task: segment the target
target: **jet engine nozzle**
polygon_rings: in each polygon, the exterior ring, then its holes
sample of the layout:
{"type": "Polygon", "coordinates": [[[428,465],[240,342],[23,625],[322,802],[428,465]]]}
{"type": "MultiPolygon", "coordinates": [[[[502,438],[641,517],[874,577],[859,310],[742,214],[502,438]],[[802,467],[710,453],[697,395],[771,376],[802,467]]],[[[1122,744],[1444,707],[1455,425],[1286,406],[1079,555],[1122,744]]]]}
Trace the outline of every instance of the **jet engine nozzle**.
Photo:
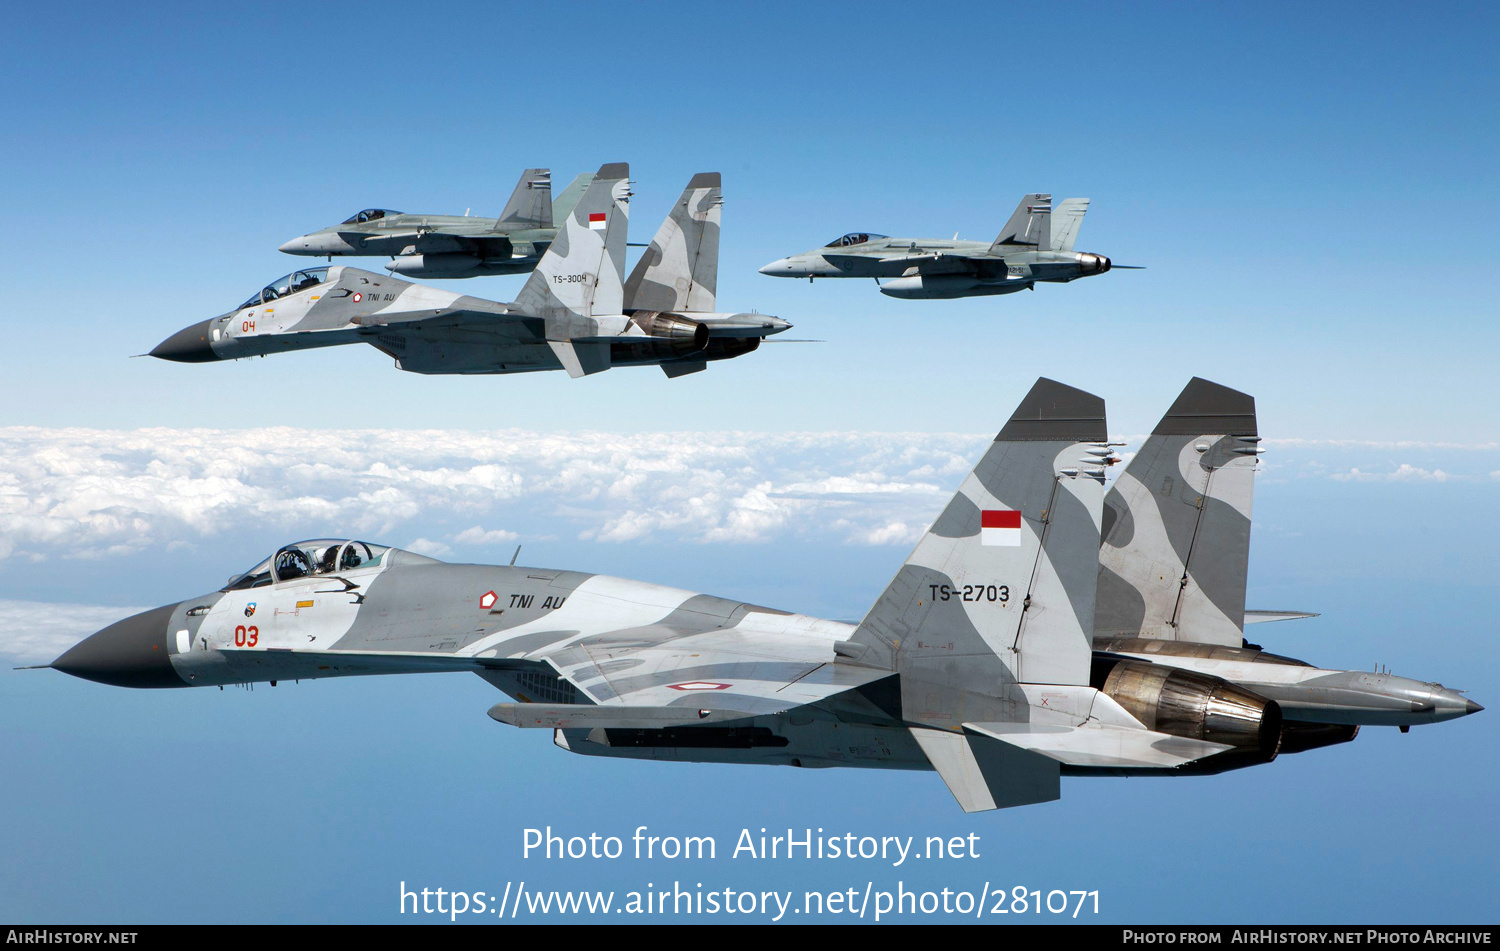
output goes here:
{"type": "Polygon", "coordinates": [[[1112,266],[1110,259],[1106,256],[1089,253],[1079,253],[1077,257],[1082,274],[1086,276],[1108,272],[1112,266]]]}
{"type": "Polygon", "coordinates": [[[663,338],[671,344],[674,350],[685,352],[695,352],[705,350],[709,343],[709,330],[704,323],[677,314],[645,311],[634,314],[632,320],[643,333],[656,338],[663,338]]]}
{"type": "Polygon", "coordinates": [[[1283,717],[1278,704],[1222,679],[1205,674],[1137,661],[1104,662],[1096,663],[1094,685],[1149,728],[1162,733],[1226,745],[1269,762],[1276,757],[1281,744],[1283,717]]]}

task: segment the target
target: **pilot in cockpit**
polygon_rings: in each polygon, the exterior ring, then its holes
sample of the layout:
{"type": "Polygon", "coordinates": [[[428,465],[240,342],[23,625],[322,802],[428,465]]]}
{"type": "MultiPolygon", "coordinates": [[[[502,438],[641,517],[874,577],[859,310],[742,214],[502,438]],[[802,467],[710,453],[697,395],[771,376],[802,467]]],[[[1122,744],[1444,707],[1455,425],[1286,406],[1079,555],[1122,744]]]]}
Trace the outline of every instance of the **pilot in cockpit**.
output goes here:
{"type": "Polygon", "coordinates": [[[319,557],[317,571],[324,574],[335,572],[338,568],[338,553],[341,546],[337,544],[331,544],[323,550],[319,557]]]}
{"type": "Polygon", "coordinates": [[[304,577],[312,573],[312,564],[307,554],[298,548],[289,546],[278,552],[275,562],[275,573],[277,581],[284,581],[304,577]]]}

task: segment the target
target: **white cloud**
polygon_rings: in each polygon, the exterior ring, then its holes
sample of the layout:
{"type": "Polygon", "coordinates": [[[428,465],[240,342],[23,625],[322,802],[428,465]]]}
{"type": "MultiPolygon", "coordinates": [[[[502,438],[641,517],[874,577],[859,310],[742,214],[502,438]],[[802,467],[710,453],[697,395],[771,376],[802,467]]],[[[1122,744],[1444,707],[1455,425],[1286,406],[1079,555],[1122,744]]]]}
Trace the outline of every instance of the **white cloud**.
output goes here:
{"type": "Polygon", "coordinates": [[[17,600],[0,600],[0,653],[25,664],[49,663],[74,644],[103,627],[147,609],[136,607],[105,607],[75,604],[37,602],[17,600]]]}
{"type": "Polygon", "coordinates": [[[1395,470],[1387,472],[1368,472],[1356,467],[1344,472],[1329,473],[1329,478],[1338,481],[1372,482],[1379,481],[1410,482],[1427,482],[1444,483],[1456,478],[1442,469],[1426,469],[1402,463],[1395,470]]]}
{"type": "MultiPolygon", "coordinates": [[[[650,542],[759,544],[781,540],[812,540],[860,546],[906,546],[928,525],[988,443],[989,435],[913,433],[549,433],[520,430],[309,430],[280,427],[245,431],[149,429],[129,431],[0,427],[0,563],[70,558],[107,559],[165,549],[209,549],[229,538],[257,538],[256,544],[320,535],[352,535],[416,548],[437,556],[474,557],[473,550],[546,537],[570,537],[606,543],[650,542]]],[[[1350,482],[1392,481],[1414,485],[1500,479],[1489,458],[1461,455],[1357,441],[1282,440],[1273,442],[1272,479],[1326,478],[1350,482]]],[[[1500,448],[1487,442],[1464,449],[1500,448]]]]}
{"type": "Polygon", "coordinates": [[[485,530],[482,526],[476,525],[459,533],[454,537],[454,541],[463,545],[492,545],[516,541],[519,537],[518,533],[502,530],[485,530]]]}
{"type": "Polygon", "coordinates": [[[104,558],[174,546],[193,546],[249,529],[287,539],[323,534],[348,534],[393,542],[441,557],[460,549],[519,541],[543,531],[612,543],[664,538],[697,543],[758,543],[785,536],[831,537],[855,545],[885,544],[902,534],[891,525],[923,522],[936,512],[986,443],[986,437],[946,434],[541,433],[526,431],[301,430],[282,427],[240,431],[147,429],[131,431],[0,427],[0,559],[104,558]]]}

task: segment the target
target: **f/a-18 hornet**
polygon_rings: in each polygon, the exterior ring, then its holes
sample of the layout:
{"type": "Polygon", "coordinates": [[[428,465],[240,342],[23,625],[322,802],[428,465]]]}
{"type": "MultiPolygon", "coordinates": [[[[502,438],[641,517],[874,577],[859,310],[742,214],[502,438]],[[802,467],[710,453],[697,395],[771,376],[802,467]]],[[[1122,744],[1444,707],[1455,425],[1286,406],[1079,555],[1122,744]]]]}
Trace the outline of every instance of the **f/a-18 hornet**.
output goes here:
{"type": "Polygon", "coordinates": [[[1053,208],[1050,194],[1026,194],[994,242],[957,240],[897,238],[871,233],[849,233],[819,248],[770,262],[759,273],[780,277],[875,278],[883,294],[902,299],[945,299],[1006,294],[1033,288],[1036,283],[1064,283],[1118,268],[1106,256],[1072,251],[1090,200],[1086,198],[1067,198],[1053,208]]]}
{"type": "Polygon", "coordinates": [[[341,223],[285,242],[279,249],[288,254],[316,256],[392,256],[386,267],[391,272],[413,277],[456,278],[527,273],[533,269],[556,233],[555,223],[568,217],[593,176],[580,174],[556,200],[552,200],[550,170],[543,168],[526,169],[498,219],[467,216],[414,214],[379,208],[363,209],[341,223]]]}
{"type": "Polygon", "coordinates": [[[581,754],[667,760],[936,770],[966,812],[1058,799],[1061,774],[1189,774],[1263,764],[1282,754],[1349,740],[1360,724],[1424,724],[1476,712],[1478,705],[1436,684],[1316,668],[1225,640],[1243,624],[1242,543],[1248,538],[1249,478],[1257,450],[1252,421],[1223,400],[1223,389],[1194,381],[1122,477],[1105,516],[1105,466],[1113,461],[1101,398],[1046,379],[1038,381],[860,624],[841,623],[637,581],[564,570],[456,564],[366,542],[325,539],[288,544],[220,589],[117,622],[65,652],[50,667],[103,683],[135,687],[202,686],[371,674],[471,671],[515,699],[489,708],[490,717],[516,727],[552,729],[556,745],[581,754]]]}
{"type": "Polygon", "coordinates": [[[619,366],[659,365],[670,378],[706,369],[707,363],[755,351],[763,338],[791,327],[785,320],[755,313],[718,313],[715,296],[722,198],[719,173],[695,175],[627,280],[624,276],[629,188],[627,164],[602,165],[513,303],[496,303],[350,267],[307,268],[278,279],[227,314],[191,325],[162,342],[149,355],[178,362],[207,362],[344,344],[367,343],[394,358],[399,369],[428,374],[491,374],[564,369],[575,378],[619,366]]]}

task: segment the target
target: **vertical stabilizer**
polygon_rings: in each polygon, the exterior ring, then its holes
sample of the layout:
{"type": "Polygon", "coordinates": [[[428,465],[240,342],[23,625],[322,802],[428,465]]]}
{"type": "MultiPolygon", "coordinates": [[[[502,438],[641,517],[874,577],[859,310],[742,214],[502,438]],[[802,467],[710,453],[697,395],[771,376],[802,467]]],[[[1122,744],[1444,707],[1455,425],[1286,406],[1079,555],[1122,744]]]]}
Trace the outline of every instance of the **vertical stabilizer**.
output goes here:
{"type": "Polygon", "coordinates": [[[1051,233],[1051,249],[1060,252],[1073,252],[1081,225],[1090,203],[1089,198],[1068,198],[1057,203],[1053,208],[1050,225],[1051,233]]]}
{"type": "Polygon", "coordinates": [[[545,319],[546,339],[571,377],[584,375],[608,368],[608,344],[599,343],[572,345],[571,338],[595,335],[594,317],[620,314],[623,310],[623,272],[628,221],[628,164],[613,163],[602,166],[570,215],[558,224],[557,234],[515,301],[516,310],[545,319]]]}
{"type": "Polygon", "coordinates": [[[553,221],[550,170],[545,168],[530,168],[523,172],[510,198],[496,223],[496,230],[516,230],[532,228],[551,228],[553,221]]]}
{"type": "Polygon", "coordinates": [[[1104,516],[1095,629],[1096,637],[1140,637],[1240,647],[1242,643],[1254,473],[1259,447],[1254,399],[1247,394],[1195,377],[1186,387],[1108,493],[1104,516]]]}
{"type": "Polygon", "coordinates": [[[561,223],[572,213],[581,197],[592,181],[594,177],[593,173],[581,173],[560,193],[552,201],[551,219],[554,224],[561,223]]]}
{"type": "Polygon", "coordinates": [[[994,254],[1003,254],[1008,251],[1047,250],[1051,248],[1050,223],[1052,213],[1050,194],[1034,193],[1025,195],[991,247],[990,252],[994,254]]]}
{"type": "Polygon", "coordinates": [[[1036,383],[984,456],[839,653],[850,663],[895,670],[900,676],[903,716],[908,723],[956,730],[963,722],[1025,721],[1027,704],[1016,683],[1088,685],[1103,482],[1102,459],[1107,457],[1104,401],[1092,394],[1043,378],[1036,383]]]}
{"type": "Polygon", "coordinates": [[[698,173],[693,177],[632,272],[625,286],[625,308],[632,311],[685,312],[712,313],[715,309],[722,193],[720,173],[698,173]]]}

